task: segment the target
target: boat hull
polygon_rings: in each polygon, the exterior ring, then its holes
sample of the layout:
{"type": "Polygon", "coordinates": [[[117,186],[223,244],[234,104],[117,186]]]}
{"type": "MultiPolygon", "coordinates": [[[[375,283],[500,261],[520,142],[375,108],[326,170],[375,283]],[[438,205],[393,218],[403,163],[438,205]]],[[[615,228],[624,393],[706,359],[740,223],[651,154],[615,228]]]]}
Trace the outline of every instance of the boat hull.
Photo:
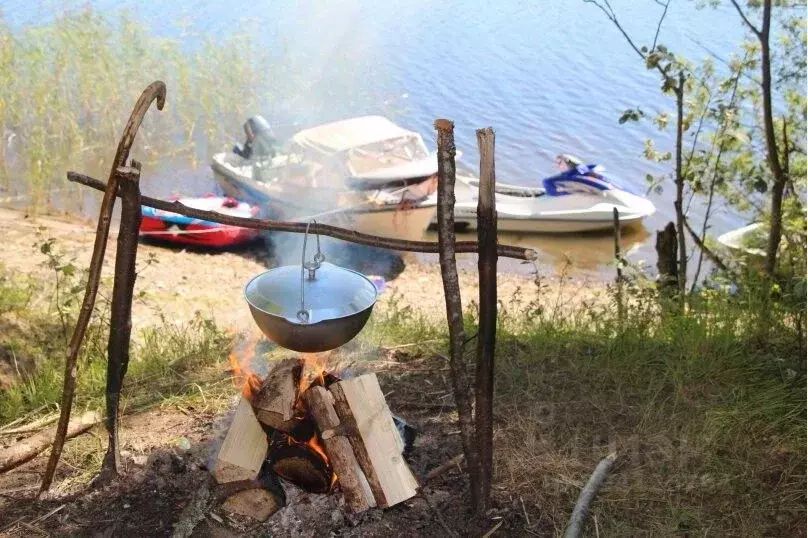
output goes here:
{"type": "Polygon", "coordinates": [[[143,217],[140,229],[140,235],[151,240],[181,245],[217,248],[225,248],[243,244],[257,238],[260,233],[256,230],[231,226],[209,226],[198,224],[193,224],[183,227],[155,218],[143,217]]]}
{"type": "MultiPolygon", "coordinates": [[[[568,233],[612,230],[614,225],[612,220],[602,220],[598,221],[592,220],[552,219],[534,219],[516,218],[498,213],[497,220],[497,231],[519,233],[568,233]]],[[[462,217],[455,216],[455,224],[467,230],[474,230],[478,227],[476,217],[462,217]]],[[[620,218],[621,227],[641,224],[645,216],[640,216],[620,218]]]]}
{"type": "MultiPolygon", "coordinates": [[[[329,223],[368,234],[391,238],[412,240],[421,239],[435,215],[437,206],[434,198],[416,203],[386,204],[364,203],[342,211],[330,209],[319,211],[301,207],[299,202],[286,198],[281,190],[268,188],[260,183],[234,173],[226,166],[214,159],[212,167],[216,181],[227,195],[237,198],[250,200],[259,205],[270,219],[301,220],[313,215],[319,222],[329,223]]],[[[323,200],[319,200],[318,205],[324,210],[323,200]]]]}

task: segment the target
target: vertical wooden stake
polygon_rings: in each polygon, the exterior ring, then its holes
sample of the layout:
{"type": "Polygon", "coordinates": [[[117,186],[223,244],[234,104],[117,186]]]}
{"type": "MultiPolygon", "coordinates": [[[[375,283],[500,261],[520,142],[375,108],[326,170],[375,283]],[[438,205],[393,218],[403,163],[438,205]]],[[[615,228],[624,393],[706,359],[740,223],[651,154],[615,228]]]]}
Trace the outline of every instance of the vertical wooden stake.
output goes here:
{"type": "Polygon", "coordinates": [[[481,501],[477,508],[479,515],[483,515],[489,506],[490,490],[493,471],[493,411],[495,346],[497,315],[497,217],[495,199],[495,134],[491,127],[476,131],[480,158],[480,179],[478,205],[477,211],[479,251],[478,262],[479,284],[479,334],[477,343],[475,426],[480,454],[480,491],[481,501]]]}
{"type": "Polygon", "coordinates": [[[97,293],[115,199],[118,194],[118,168],[125,165],[135,136],[150,104],[155,100],[159,110],[163,109],[166,96],[166,85],[161,81],[155,81],[142,92],[133,109],[117,148],[104,196],[102,200],[86,289],[78,319],[68,347],[65,369],[59,421],[51,453],[42,482],[39,493],[47,491],[52,483],[65,441],[69,423],[76,383],[78,356],[93,310],[97,293]]]}
{"type": "Polygon", "coordinates": [[[614,247],[614,254],[616,266],[616,296],[618,312],[618,321],[622,324],[624,316],[623,299],[623,292],[622,259],[620,249],[621,230],[620,229],[619,212],[617,207],[613,207],[613,225],[614,247]]]}
{"type": "Polygon", "coordinates": [[[454,190],[456,177],[455,160],[456,151],[453,131],[454,125],[450,120],[437,119],[434,124],[437,131],[438,163],[438,200],[437,215],[439,244],[440,248],[439,256],[446,306],[450,345],[450,364],[461,433],[461,439],[468,467],[471,486],[472,504],[476,510],[481,504],[479,453],[475,437],[470,390],[469,375],[465,358],[465,338],[459,282],[456,265],[455,249],[454,211],[455,197],[454,190]]]}
{"type": "Polygon", "coordinates": [[[118,434],[119,410],[119,400],[124,377],[128,367],[131,330],[131,316],[133,293],[136,276],[136,261],[141,214],[139,181],[141,164],[133,160],[131,168],[122,167],[118,169],[122,206],[117,247],[110,320],[110,330],[108,342],[108,358],[106,396],[106,422],[109,435],[109,444],[101,472],[104,477],[117,475],[120,471],[120,454],[118,434]]]}

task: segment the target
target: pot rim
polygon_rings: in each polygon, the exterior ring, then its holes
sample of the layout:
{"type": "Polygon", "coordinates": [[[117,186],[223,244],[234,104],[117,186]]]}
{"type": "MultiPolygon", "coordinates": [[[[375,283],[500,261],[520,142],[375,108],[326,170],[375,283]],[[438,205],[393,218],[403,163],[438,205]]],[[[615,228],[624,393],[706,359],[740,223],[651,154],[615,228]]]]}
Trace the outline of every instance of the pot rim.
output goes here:
{"type": "Polygon", "coordinates": [[[356,274],[367,282],[372,288],[374,292],[373,299],[367,307],[352,313],[320,320],[314,323],[302,323],[280,315],[269,312],[253,304],[247,294],[247,289],[253,281],[265,275],[274,271],[290,267],[294,267],[300,270],[300,265],[289,265],[279,266],[266,270],[251,278],[243,287],[243,295],[250,308],[257,310],[262,313],[269,316],[286,321],[294,325],[303,327],[314,326],[332,321],[348,318],[366,311],[374,307],[378,299],[378,290],[375,284],[366,276],[359,272],[339,266],[329,262],[325,262],[339,270],[356,274]]]}

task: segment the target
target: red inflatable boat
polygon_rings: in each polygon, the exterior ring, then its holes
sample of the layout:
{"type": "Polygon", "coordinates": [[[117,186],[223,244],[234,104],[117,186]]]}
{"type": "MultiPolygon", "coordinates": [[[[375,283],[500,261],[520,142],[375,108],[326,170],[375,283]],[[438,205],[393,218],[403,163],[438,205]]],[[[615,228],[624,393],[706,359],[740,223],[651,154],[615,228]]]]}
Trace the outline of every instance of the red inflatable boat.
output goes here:
{"type": "MultiPolygon", "coordinates": [[[[179,244],[221,248],[238,245],[256,238],[261,231],[247,228],[231,226],[184,216],[174,213],[148,207],[142,207],[142,219],[140,229],[140,236],[156,240],[179,244]]],[[[258,208],[228,197],[207,196],[200,198],[177,198],[182,204],[199,210],[214,211],[226,215],[249,218],[258,215],[258,208]]]]}

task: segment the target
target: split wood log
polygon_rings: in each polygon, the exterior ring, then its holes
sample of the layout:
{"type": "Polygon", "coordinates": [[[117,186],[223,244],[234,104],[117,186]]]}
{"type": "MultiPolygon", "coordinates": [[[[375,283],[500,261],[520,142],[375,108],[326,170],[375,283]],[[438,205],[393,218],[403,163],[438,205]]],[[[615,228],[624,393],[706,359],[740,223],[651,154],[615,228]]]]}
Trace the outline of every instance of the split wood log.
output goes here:
{"type": "Polygon", "coordinates": [[[336,474],[347,504],[350,510],[355,513],[360,513],[376,505],[374,497],[367,480],[358,463],[344,428],[340,428],[341,424],[333,404],[331,395],[324,387],[316,386],[309,389],[303,396],[307,408],[314,418],[320,431],[330,463],[336,474]]]}
{"type": "Polygon", "coordinates": [[[286,504],[285,494],[277,476],[265,465],[262,469],[257,483],[260,487],[246,489],[235,493],[229,496],[222,505],[223,509],[229,512],[249,517],[258,521],[264,521],[286,504]]]}
{"type": "Polygon", "coordinates": [[[565,538],[576,538],[580,537],[582,532],[584,523],[590,506],[607,475],[617,458],[617,453],[612,453],[599,462],[579,496],[573,511],[565,536],[565,538]]]}
{"type": "Polygon", "coordinates": [[[237,406],[231,424],[217,456],[213,471],[214,476],[219,483],[253,479],[257,477],[267,454],[268,444],[265,432],[256,418],[249,402],[242,397],[237,406]]]}
{"type": "Polygon", "coordinates": [[[494,158],[495,134],[491,127],[476,131],[480,158],[480,178],[477,214],[478,222],[478,239],[480,246],[478,262],[479,296],[479,329],[477,343],[477,351],[475,407],[475,428],[479,452],[479,486],[477,513],[482,516],[489,507],[490,492],[493,469],[493,420],[494,370],[497,312],[497,219],[495,197],[495,162],[494,158]]]}
{"type": "Polygon", "coordinates": [[[262,488],[242,491],[231,496],[223,503],[222,508],[229,512],[249,517],[258,521],[264,521],[284,506],[280,501],[273,493],[262,488]]]}
{"type": "Polygon", "coordinates": [[[274,367],[266,377],[259,390],[252,398],[252,406],[258,420],[263,424],[288,433],[297,423],[295,417],[295,407],[297,396],[297,379],[300,374],[301,365],[299,359],[285,359],[274,362],[274,367]]]}
{"type": "Polygon", "coordinates": [[[53,446],[40,489],[40,493],[48,490],[55,474],[67,433],[76,383],[78,355],[94,308],[115,200],[120,194],[118,190],[118,168],[125,166],[134,138],[151,103],[156,100],[157,109],[162,110],[165,103],[166,87],[162,81],[155,81],[142,92],[131,113],[118,145],[107,184],[99,182],[99,190],[105,191],[99,212],[99,217],[85,293],[75,329],[69,342],[64,376],[60,417],[54,440],[53,446]]]}
{"type": "Polygon", "coordinates": [[[273,472],[285,479],[312,493],[326,493],[330,491],[334,474],[324,456],[308,444],[299,442],[288,443],[288,440],[281,444],[272,444],[270,450],[270,459],[273,472]]]}
{"type": "Polygon", "coordinates": [[[120,417],[119,408],[120,395],[129,360],[129,350],[132,324],[131,317],[133,293],[136,277],[136,261],[141,214],[139,181],[141,168],[140,162],[132,160],[132,168],[119,168],[119,187],[122,197],[122,207],[119,228],[110,318],[110,327],[108,341],[108,357],[106,391],[106,423],[109,439],[108,447],[99,476],[111,479],[121,471],[118,429],[120,417]]]}
{"type": "Polygon", "coordinates": [[[375,374],[371,373],[332,384],[330,390],[334,398],[335,407],[341,423],[345,425],[355,456],[367,479],[378,507],[390,507],[417,495],[418,483],[402,456],[397,430],[375,374]]]}
{"type": "MultiPolygon", "coordinates": [[[[14,444],[0,453],[0,473],[10,470],[30,460],[45,450],[52,444],[57,428],[51,427],[36,434],[24,440],[14,444]]],[[[102,415],[94,411],[90,411],[72,419],[66,431],[66,440],[85,432],[102,421],[102,415]]]]}
{"type": "MultiPolygon", "coordinates": [[[[191,217],[233,226],[269,231],[280,231],[305,234],[308,224],[304,222],[279,221],[264,219],[237,217],[216,212],[196,209],[184,205],[178,201],[171,202],[143,196],[142,205],[191,217]]],[[[428,253],[439,253],[441,248],[439,243],[424,241],[412,241],[372,235],[327,224],[317,223],[317,234],[359,244],[389,250],[428,253]]],[[[503,257],[531,261],[537,260],[538,254],[534,249],[505,245],[498,245],[498,256],[503,257]]],[[[104,192],[106,185],[99,180],[86,175],[71,171],[66,174],[69,181],[87,186],[104,192]]],[[[478,253],[477,241],[462,241],[456,243],[455,253],[478,253]]]]}
{"type": "Polygon", "coordinates": [[[480,505],[480,474],[479,455],[474,428],[469,376],[465,358],[466,339],[463,321],[463,313],[456,261],[457,246],[454,225],[455,184],[456,176],[455,159],[456,151],[453,132],[454,124],[447,119],[439,119],[434,122],[437,133],[438,161],[437,223],[440,249],[439,260],[444,291],[449,332],[450,362],[455,401],[457,406],[463,451],[466,457],[471,487],[472,503],[476,510],[480,505]]]}

